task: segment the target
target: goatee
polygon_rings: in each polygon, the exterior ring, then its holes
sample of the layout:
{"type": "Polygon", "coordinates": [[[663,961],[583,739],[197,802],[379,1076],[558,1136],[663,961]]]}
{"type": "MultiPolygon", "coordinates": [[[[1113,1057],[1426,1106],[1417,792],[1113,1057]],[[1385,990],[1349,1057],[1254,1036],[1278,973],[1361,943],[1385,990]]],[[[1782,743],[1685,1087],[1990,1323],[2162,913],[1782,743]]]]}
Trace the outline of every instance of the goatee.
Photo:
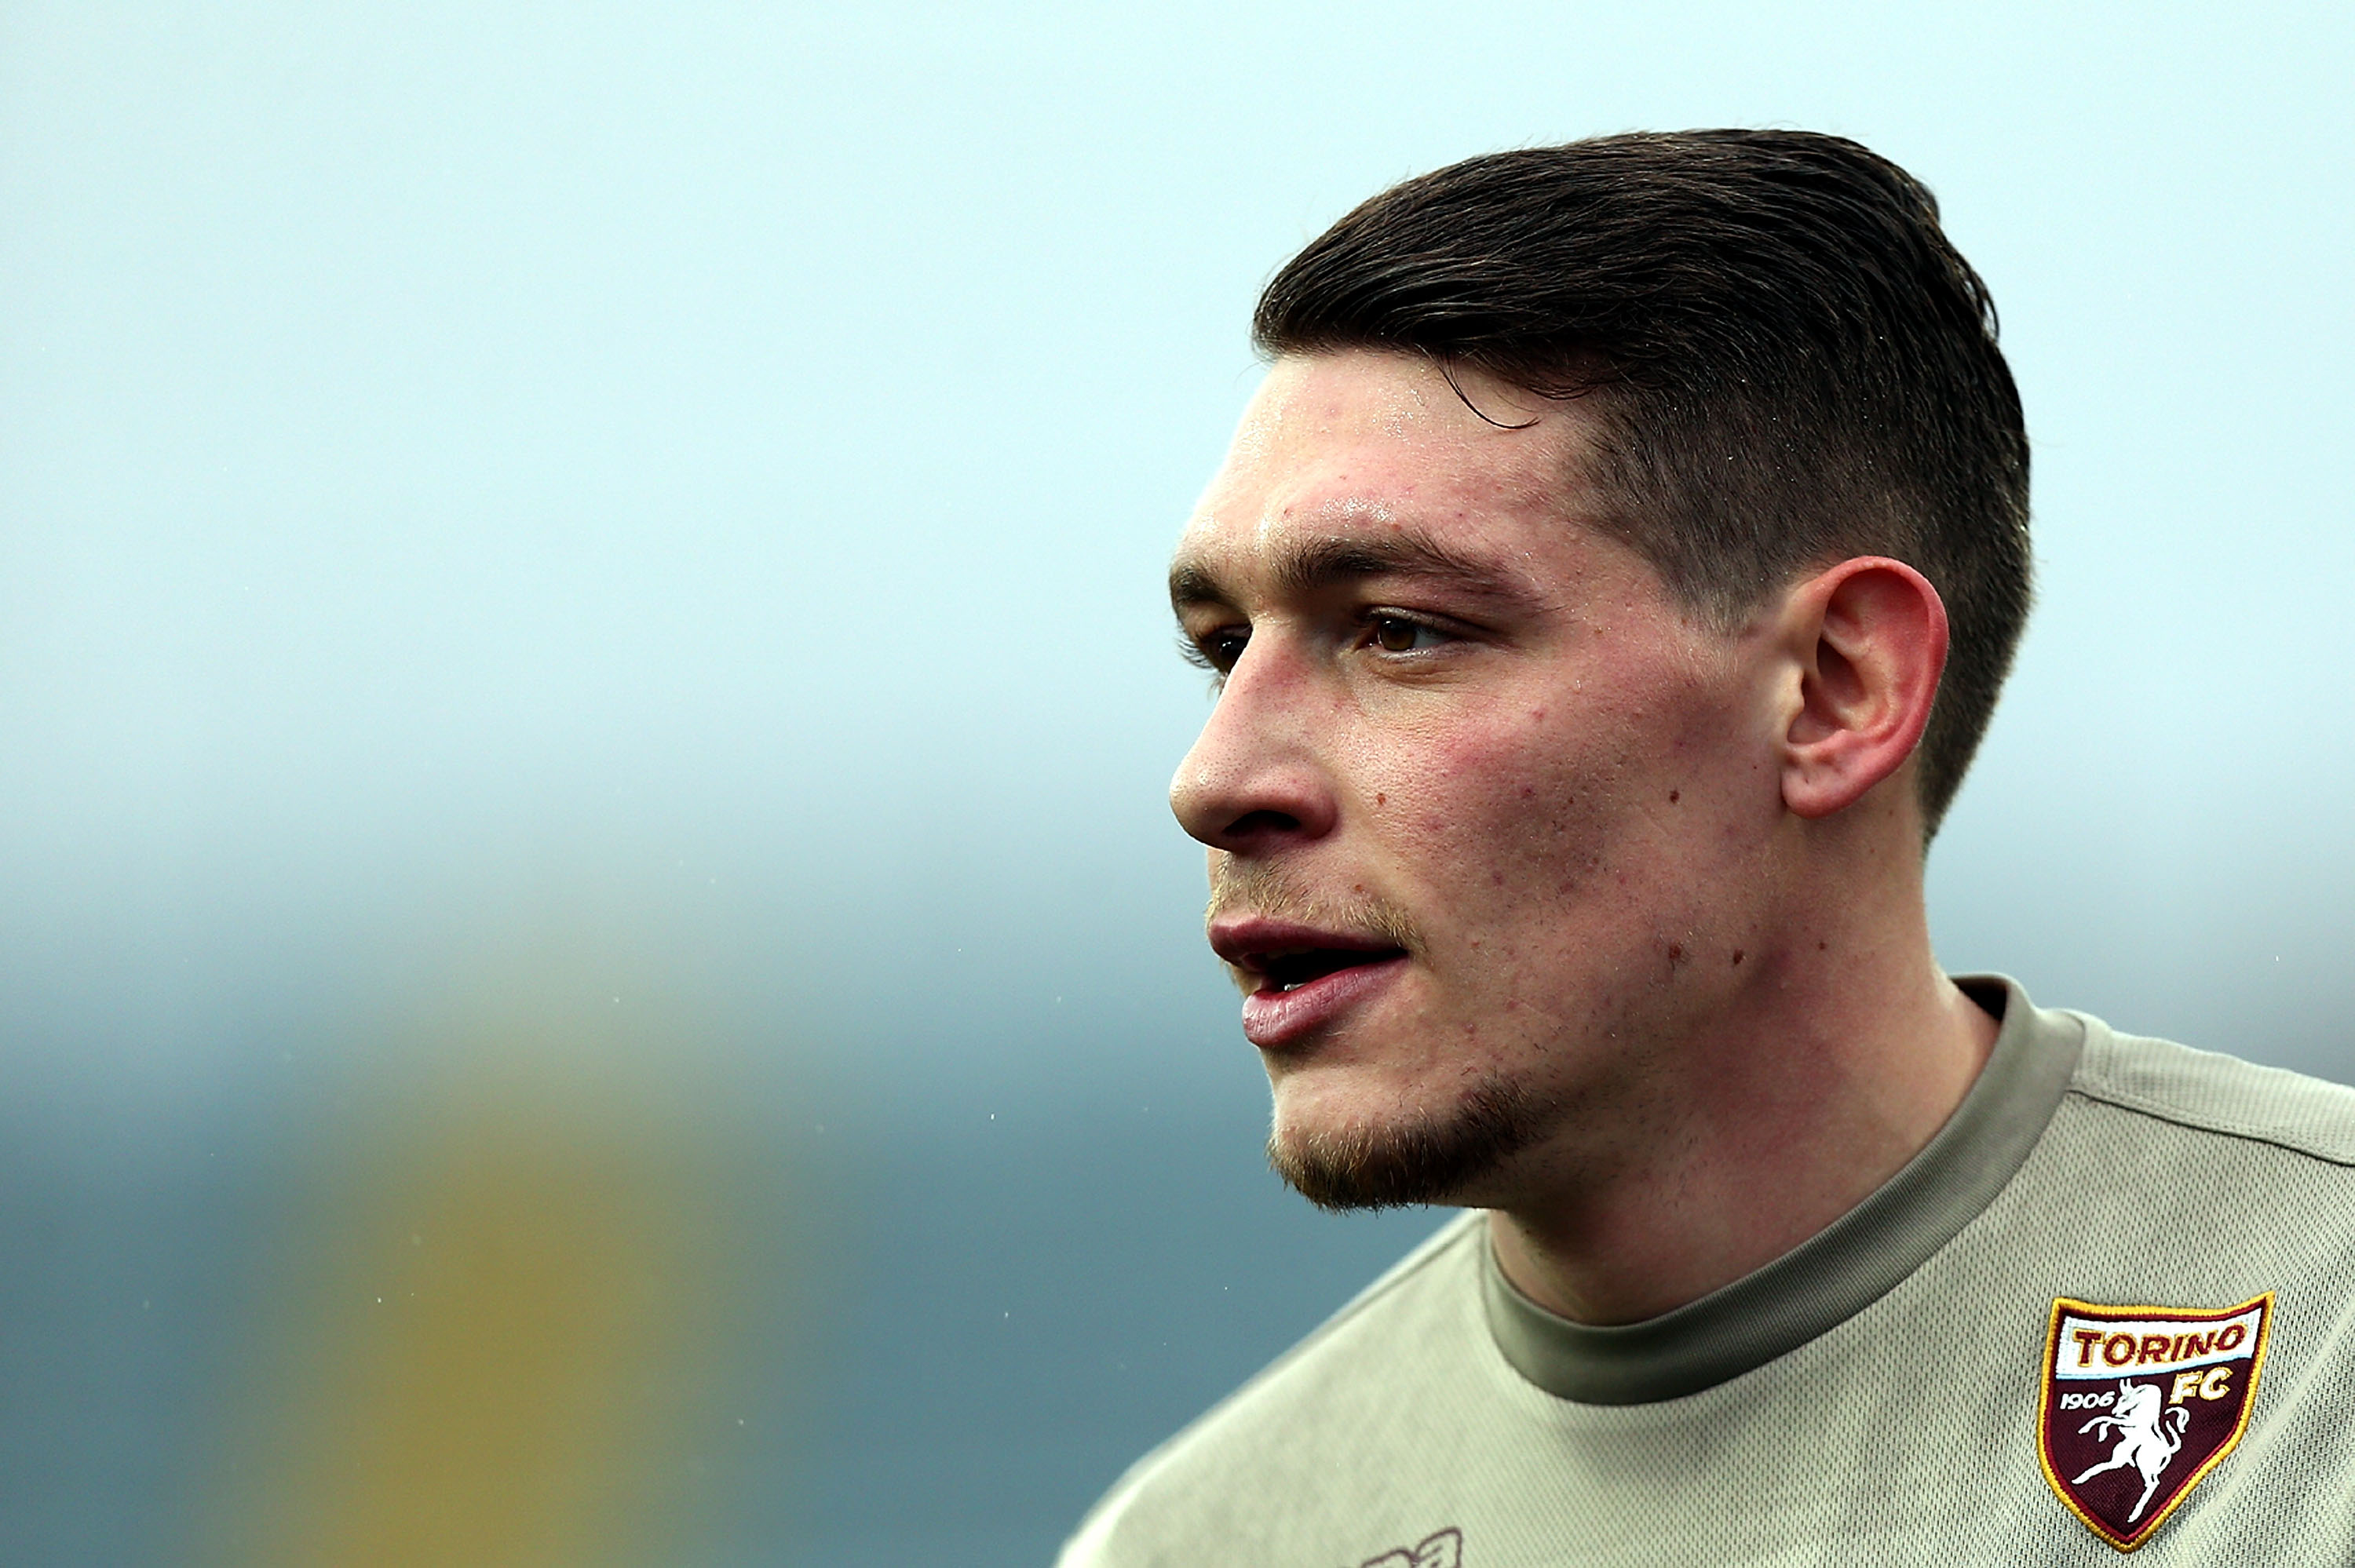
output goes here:
{"type": "Polygon", "coordinates": [[[1476,1083],[1449,1109],[1403,1122],[1333,1133],[1271,1133],[1266,1150],[1270,1163],[1287,1184],[1320,1208],[1335,1212],[1374,1210],[1455,1202],[1482,1178],[1535,1140],[1543,1119],[1534,1097],[1499,1077],[1476,1083]]]}

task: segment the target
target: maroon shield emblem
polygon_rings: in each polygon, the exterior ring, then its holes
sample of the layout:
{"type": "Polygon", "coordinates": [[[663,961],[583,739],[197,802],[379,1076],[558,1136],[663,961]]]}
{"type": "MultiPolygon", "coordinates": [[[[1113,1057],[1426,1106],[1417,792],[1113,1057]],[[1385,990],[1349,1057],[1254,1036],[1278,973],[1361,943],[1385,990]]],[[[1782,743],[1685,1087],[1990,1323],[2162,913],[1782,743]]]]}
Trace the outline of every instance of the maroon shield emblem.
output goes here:
{"type": "Polygon", "coordinates": [[[2039,1440],[2043,1469],[2055,1493],[2096,1534],[2121,1552],[2141,1545],[2237,1443],[2249,1421],[2274,1300],[2270,1293],[2238,1306],[2213,1312],[2055,1299],[2045,1356],[2039,1440]]]}

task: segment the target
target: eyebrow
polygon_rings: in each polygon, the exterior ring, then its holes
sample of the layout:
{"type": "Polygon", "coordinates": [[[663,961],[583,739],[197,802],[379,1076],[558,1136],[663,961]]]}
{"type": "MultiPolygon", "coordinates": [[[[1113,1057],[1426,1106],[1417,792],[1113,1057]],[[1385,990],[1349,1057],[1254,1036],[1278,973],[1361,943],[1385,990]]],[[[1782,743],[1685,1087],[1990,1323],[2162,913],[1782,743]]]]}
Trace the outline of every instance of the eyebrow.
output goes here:
{"type": "MultiPolygon", "coordinates": [[[[1284,595],[1301,596],[1367,577],[1398,576],[1442,580],[1485,598],[1524,599],[1529,594],[1512,574],[1447,546],[1421,529],[1410,528],[1379,538],[1312,537],[1281,546],[1273,567],[1273,584],[1284,595]]],[[[1169,570],[1169,590],[1173,608],[1178,610],[1203,605],[1231,605],[1236,599],[1199,558],[1181,555],[1169,570]]]]}

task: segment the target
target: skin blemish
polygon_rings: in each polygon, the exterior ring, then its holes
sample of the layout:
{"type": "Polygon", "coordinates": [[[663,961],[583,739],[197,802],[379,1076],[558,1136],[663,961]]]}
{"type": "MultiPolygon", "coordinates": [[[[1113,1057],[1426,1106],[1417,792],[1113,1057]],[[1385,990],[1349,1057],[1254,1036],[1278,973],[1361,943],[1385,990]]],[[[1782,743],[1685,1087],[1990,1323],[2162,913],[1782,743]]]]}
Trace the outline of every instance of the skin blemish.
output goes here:
{"type": "Polygon", "coordinates": [[[1385,805],[1387,798],[1386,793],[1381,792],[1378,792],[1376,799],[1376,802],[1378,806],[1385,805]]]}
{"type": "Polygon", "coordinates": [[[1529,799],[1534,797],[1535,791],[1533,787],[1525,785],[1520,791],[1522,799],[1529,799]]]}
{"type": "Polygon", "coordinates": [[[1671,969],[1680,967],[1685,960],[1685,950],[1680,944],[1671,943],[1668,949],[1668,958],[1671,969]]]}
{"type": "Polygon", "coordinates": [[[1680,799],[1680,791],[1672,789],[1668,797],[1670,804],[1678,803],[1680,799]]]}
{"type": "Polygon", "coordinates": [[[1738,966],[1742,963],[1745,955],[1743,950],[1737,949],[1732,952],[1731,959],[1732,965],[1738,966]]]}

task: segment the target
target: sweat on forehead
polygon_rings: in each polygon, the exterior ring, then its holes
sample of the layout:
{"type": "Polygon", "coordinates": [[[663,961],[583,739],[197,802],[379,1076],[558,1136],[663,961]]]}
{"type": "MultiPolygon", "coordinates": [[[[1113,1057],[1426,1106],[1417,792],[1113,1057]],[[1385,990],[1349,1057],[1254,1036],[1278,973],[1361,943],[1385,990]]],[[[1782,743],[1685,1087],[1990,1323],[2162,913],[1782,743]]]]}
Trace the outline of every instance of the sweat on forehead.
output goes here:
{"type": "MultiPolygon", "coordinates": [[[[1468,394],[1488,399],[1513,422],[1502,423],[1471,408],[1437,366],[1418,356],[1354,350],[1286,357],[1276,364],[1246,414],[1229,456],[1205,493],[1180,544],[1172,582],[1193,583],[1237,566],[1244,554],[1280,565],[1282,583],[1296,588],[1307,577],[1413,569],[1463,577],[1498,576],[1476,541],[1486,522],[1509,514],[1558,518],[1566,524],[1590,524],[1602,511],[1582,469],[1586,448],[1578,411],[1557,404],[1526,410],[1510,389],[1479,376],[1465,382],[1468,394]]],[[[1189,588],[1180,603],[1203,598],[1189,588]]]]}

